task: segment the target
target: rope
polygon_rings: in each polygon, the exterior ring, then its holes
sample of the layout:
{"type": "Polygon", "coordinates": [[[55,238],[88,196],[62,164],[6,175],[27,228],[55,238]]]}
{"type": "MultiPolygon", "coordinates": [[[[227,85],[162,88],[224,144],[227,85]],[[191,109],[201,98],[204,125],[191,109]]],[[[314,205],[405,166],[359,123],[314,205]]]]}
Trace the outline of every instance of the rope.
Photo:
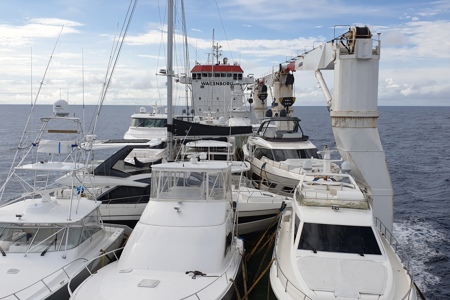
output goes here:
{"type": "Polygon", "coordinates": [[[242,300],[245,300],[255,287],[257,284],[261,279],[267,272],[270,268],[274,260],[274,258],[272,258],[265,270],[264,270],[253,284],[248,291],[243,297],[242,300]]]}
{"type": "Polygon", "coordinates": [[[426,300],[425,296],[424,295],[414,281],[414,286],[416,289],[419,295],[422,300],[426,300]]]}

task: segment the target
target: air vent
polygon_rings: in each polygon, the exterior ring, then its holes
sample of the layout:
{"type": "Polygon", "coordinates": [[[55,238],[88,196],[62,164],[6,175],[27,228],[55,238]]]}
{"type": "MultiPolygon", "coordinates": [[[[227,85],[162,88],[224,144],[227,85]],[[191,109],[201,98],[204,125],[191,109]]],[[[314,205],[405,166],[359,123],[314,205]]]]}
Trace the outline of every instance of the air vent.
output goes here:
{"type": "Polygon", "coordinates": [[[138,285],[138,287],[141,287],[154,288],[158,285],[160,281],[158,280],[147,279],[143,279],[138,285]]]}

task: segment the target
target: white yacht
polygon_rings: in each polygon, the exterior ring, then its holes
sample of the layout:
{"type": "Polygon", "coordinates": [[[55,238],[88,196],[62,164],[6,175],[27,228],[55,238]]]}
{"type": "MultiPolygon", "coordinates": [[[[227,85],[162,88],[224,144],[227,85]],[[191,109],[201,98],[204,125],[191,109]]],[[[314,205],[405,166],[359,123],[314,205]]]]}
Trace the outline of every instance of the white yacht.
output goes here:
{"type": "MultiPolygon", "coordinates": [[[[359,188],[353,177],[348,174],[322,173],[307,173],[312,168],[307,162],[304,166],[302,178],[295,191],[292,208],[284,211],[279,224],[270,275],[270,281],[272,289],[278,299],[381,299],[417,299],[410,265],[405,253],[400,250],[394,237],[373,213],[370,199],[366,193],[359,188]]],[[[345,165],[344,170],[349,170],[345,165]]]]}
{"type": "MultiPolygon", "coordinates": [[[[10,187],[20,196],[10,199],[3,199],[0,206],[0,250],[1,254],[0,275],[1,286],[0,299],[61,299],[68,298],[67,284],[71,279],[73,289],[88,276],[88,272],[80,272],[82,266],[87,266],[89,270],[94,271],[110,261],[92,260],[104,252],[119,249],[132,230],[127,226],[103,224],[99,210],[101,202],[88,200],[80,187],[74,184],[75,174],[84,168],[83,159],[84,154],[80,147],[81,126],[78,118],[68,117],[66,111],[57,112],[51,117],[42,118],[43,124],[36,138],[26,147],[22,149],[25,153],[18,164],[13,168],[1,189],[1,196],[11,195],[5,192],[10,187]],[[73,183],[69,186],[57,186],[52,180],[56,174],[70,173],[73,183]],[[44,139],[47,134],[55,139],[44,139]]],[[[63,99],[56,102],[54,107],[63,108],[68,104],[63,99]]]]}
{"type": "Polygon", "coordinates": [[[150,149],[135,149],[130,157],[137,157],[143,162],[159,162],[167,157],[167,113],[162,113],[156,103],[152,108],[152,112],[149,113],[145,107],[140,107],[139,112],[131,115],[131,123],[127,131],[125,132],[124,137],[125,141],[132,142],[135,140],[143,142],[151,140],[155,141],[160,141],[160,145],[157,147],[153,147],[150,149]]]}
{"type": "Polygon", "coordinates": [[[131,119],[131,123],[128,130],[124,135],[124,139],[148,139],[153,138],[162,140],[167,141],[167,114],[160,112],[160,108],[155,104],[152,108],[152,112],[149,113],[145,107],[140,107],[139,113],[132,114],[131,119]]]}
{"type": "MultiPolygon", "coordinates": [[[[249,137],[243,148],[245,159],[249,162],[251,167],[249,175],[254,181],[258,182],[258,187],[278,193],[282,193],[291,196],[295,188],[301,178],[301,171],[304,161],[307,160],[314,162],[314,171],[319,171],[322,164],[321,159],[321,153],[303,132],[300,126],[300,119],[296,117],[278,116],[280,117],[269,117],[264,119],[254,135],[249,137]]],[[[333,162],[331,162],[329,171],[334,172],[339,172],[339,167],[333,162]]],[[[323,155],[329,155],[328,151],[324,151],[323,155]]]]}
{"type": "Polygon", "coordinates": [[[129,239],[119,260],[108,265],[92,275],[71,294],[72,299],[175,299],[231,299],[240,269],[243,251],[243,242],[235,236],[236,211],[231,192],[231,166],[225,162],[211,161],[198,161],[194,158],[191,162],[180,162],[164,163],[152,166],[151,199],[129,239]]]}

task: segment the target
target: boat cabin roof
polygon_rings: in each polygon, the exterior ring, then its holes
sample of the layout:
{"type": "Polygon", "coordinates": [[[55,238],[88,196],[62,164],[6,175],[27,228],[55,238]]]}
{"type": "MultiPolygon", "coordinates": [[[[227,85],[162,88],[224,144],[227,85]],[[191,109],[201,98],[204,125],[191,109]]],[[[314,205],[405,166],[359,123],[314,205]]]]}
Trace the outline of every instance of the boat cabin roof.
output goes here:
{"type": "Polygon", "coordinates": [[[2,223],[28,224],[29,223],[50,223],[67,224],[79,222],[82,219],[91,213],[100,206],[101,202],[89,200],[85,198],[81,198],[79,203],[75,196],[72,202],[68,199],[57,199],[51,196],[49,200],[43,200],[42,198],[34,199],[28,199],[5,205],[5,206],[0,207],[0,219],[2,223]]]}
{"type": "Polygon", "coordinates": [[[289,140],[294,141],[296,140],[305,141],[309,139],[309,136],[303,134],[303,132],[300,126],[300,119],[296,117],[273,117],[269,118],[265,118],[261,123],[255,135],[274,141],[289,140]]]}
{"type": "Polygon", "coordinates": [[[369,208],[368,198],[359,188],[353,177],[348,174],[324,173],[306,173],[300,181],[296,194],[300,205],[308,206],[331,207],[334,209],[347,208],[368,210],[369,208]]]}

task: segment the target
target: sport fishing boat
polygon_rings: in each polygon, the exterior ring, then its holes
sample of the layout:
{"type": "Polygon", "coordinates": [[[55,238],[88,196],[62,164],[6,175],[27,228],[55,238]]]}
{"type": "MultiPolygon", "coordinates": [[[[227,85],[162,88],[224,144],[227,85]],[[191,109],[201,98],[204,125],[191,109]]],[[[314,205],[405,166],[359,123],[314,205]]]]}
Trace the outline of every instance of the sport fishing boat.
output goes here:
{"type": "Polygon", "coordinates": [[[20,162],[13,168],[1,189],[1,195],[11,195],[5,192],[9,186],[20,196],[2,201],[0,207],[0,250],[2,257],[0,268],[0,278],[2,285],[0,292],[0,299],[61,299],[68,298],[67,284],[71,279],[73,289],[88,276],[88,272],[80,272],[82,266],[89,262],[89,269],[94,271],[110,261],[92,260],[106,251],[116,250],[123,246],[124,240],[131,232],[130,227],[119,225],[109,225],[102,222],[100,211],[101,202],[89,200],[78,185],[73,184],[77,172],[84,168],[84,152],[80,147],[81,124],[79,118],[69,117],[65,109],[68,103],[60,99],[54,104],[55,112],[53,116],[42,118],[43,124],[36,138],[26,148],[19,147],[19,151],[24,151],[26,155],[16,155],[21,157],[20,162]],[[52,179],[63,173],[71,174],[73,183],[69,186],[55,184],[52,179]],[[46,139],[47,135],[55,139],[46,139]]]}
{"type": "Polygon", "coordinates": [[[302,170],[302,178],[295,191],[291,209],[285,209],[280,219],[273,255],[274,261],[270,270],[270,283],[273,291],[278,299],[409,299],[417,299],[414,287],[412,271],[407,255],[398,247],[398,243],[389,231],[373,213],[369,197],[366,192],[360,189],[350,173],[350,165],[345,161],[341,174],[329,173],[309,173],[312,168],[310,163],[305,163],[302,170]]]}
{"type": "Polygon", "coordinates": [[[243,241],[235,236],[236,216],[236,206],[233,202],[231,190],[231,166],[225,162],[215,161],[200,161],[193,159],[189,162],[176,162],[164,163],[152,166],[151,199],[124,248],[120,259],[108,265],[92,275],[71,294],[71,299],[180,299],[231,299],[240,269],[243,251],[243,241]]]}

